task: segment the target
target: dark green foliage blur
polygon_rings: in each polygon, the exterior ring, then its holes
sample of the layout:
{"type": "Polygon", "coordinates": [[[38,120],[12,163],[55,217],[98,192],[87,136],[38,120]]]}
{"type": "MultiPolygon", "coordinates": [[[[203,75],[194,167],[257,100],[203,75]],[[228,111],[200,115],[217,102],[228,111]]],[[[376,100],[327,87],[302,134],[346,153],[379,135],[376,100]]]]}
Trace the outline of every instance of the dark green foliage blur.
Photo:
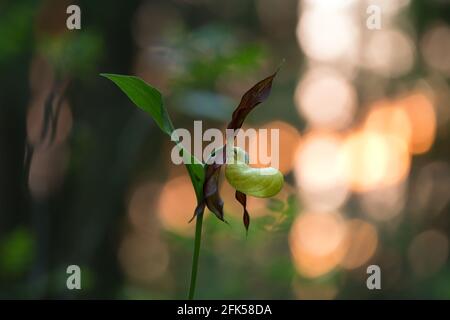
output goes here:
{"type": "MultiPolygon", "coordinates": [[[[0,4],[0,298],[36,299],[40,298],[183,299],[187,297],[193,245],[193,228],[186,235],[162,228],[157,216],[159,193],[172,174],[187,175],[185,170],[170,163],[171,143],[149,116],[136,107],[109,81],[98,75],[104,73],[139,75],[160,90],[175,127],[191,128],[194,120],[203,120],[207,127],[224,128],[243,93],[259,80],[273,72],[282,60],[286,60],[275,81],[270,99],[247,119],[249,126],[280,119],[302,131],[308,129],[305,120],[298,116],[293,99],[296,84],[306,64],[296,38],[297,0],[272,1],[292,9],[288,20],[275,22],[276,33],[259,22],[257,0],[208,1],[180,0],[75,1],[82,9],[82,30],[69,31],[65,29],[66,8],[72,1],[5,0],[0,4]],[[134,188],[144,181],[153,181],[145,196],[151,217],[143,222],[131,221],[129,204],[134,188]],[[36,139],[29,139],[30,125],[27,113],[35,101],[43,105],[43,116],[36,139]],[[66,268],[74,263],[82,268],[82,290],[68,290],[66,268]],[[58,126],[66,106],[70,105],[70,132],[64,135],[58,126]],[[141,242],[131,237],[135,228],[147,230],[141,242]],[[136,255],[148,253],[148,258],[132,260],[128,254],[133,250],[140,250],[136,255]],[[49,156],[45,154],[33,165],[40,148],[47,148],[49,156]],[[138,15],[142,10],[148,13],[147,19],[140,21],[138,15]],[[44,175],[35,167],[42,163],[47,166],[44,175]],[[51,108],[52,103],[61,107],[59,115],[51,108]],[[156,271],[146,275],[145,268],[156,271]]],[[[296,285],[339,288],[335,298],[350,299],[427,298],[450,299],[450,268],[447,260],[439,272],[424,280],[414,278],[407,260],[409,242],[424,227],[439,226],[449,237],[450,215],[448,202],[437,219],[428,219],[422,226],[406,220],[394,234],[385,226],[379,229],[379,243],[398,252],[401,267],[397,285],[378,292],[367,290],[365,283],[366,273],[364,268],[348,271],[339,269],[317,279],[304,278],[298,274],[292,261],[288,239],[292,223],[303,205],[292,193],[284,199],[272,199],[265,204],[266,215],[254,217],[247,238],[239,214],[231,214],[225,204],[227,224],[222,223],[206,212],[196,297],[200,299],[297,299],[296,285]]],[[[433,1],[411,0],[407,14],[419,37],[430,24],[437,20],[450,23],[450,9],[433,1]]],[[[443,135],[437,136],[431,151],[413,160],[411,175],[416,176],[415,167],[432,158],[449,163],[449,130],[443,135]]],[[[413,80],[426,71],[419,62],[409,75],[413,80]]],[[[358,210],[350,198],[349,216],[358,216],[358,210]]],[[[295,185],[293,173],[285,178],[290,184],[295,185]]],[[[401,86],[395,82],[410,79],[393,79],[391,87],[401,86]]],[[[418,196],[410,189],[409,198],[418,196]]],[[[191,215],[195,207],[187,209],[191,215]]]]}

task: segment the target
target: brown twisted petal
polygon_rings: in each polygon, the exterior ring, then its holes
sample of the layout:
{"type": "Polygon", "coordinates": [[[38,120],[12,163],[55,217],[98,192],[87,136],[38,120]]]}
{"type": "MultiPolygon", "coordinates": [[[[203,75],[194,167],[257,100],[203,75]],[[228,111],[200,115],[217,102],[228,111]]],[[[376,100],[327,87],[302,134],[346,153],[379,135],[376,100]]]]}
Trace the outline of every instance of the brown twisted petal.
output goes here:
{"type": "MultiPolygon", "coordinates": [[[[227,127],[227,128],[236,130],[241,128],[248,114],[258,105],[267,99],[270,94],[273,80],[275,77],[278,71],[257,83],[243,95],[238,106],[232,114],[232,118],[227,127]]],[[[225,161],[223,161],[219,164],[205,165],[205,181],[203,187],[203,200],[198,205],[194,213],[194,217],[203,212],[206,205],[220,220],[224,221],[223,206],[223,201],[220,196],[219,191],[219,176],[221,167],[225,161]]],[[[250,218],[246,208],[246,196],[244,193],[237,191],[235,197],[243,205],[244,211],[243,218],[245,226],[247,230],[250,222],[250,218]]],[[[226,151],[224,146],[224,152],[221,154],[225,157],[226,151]]]]}

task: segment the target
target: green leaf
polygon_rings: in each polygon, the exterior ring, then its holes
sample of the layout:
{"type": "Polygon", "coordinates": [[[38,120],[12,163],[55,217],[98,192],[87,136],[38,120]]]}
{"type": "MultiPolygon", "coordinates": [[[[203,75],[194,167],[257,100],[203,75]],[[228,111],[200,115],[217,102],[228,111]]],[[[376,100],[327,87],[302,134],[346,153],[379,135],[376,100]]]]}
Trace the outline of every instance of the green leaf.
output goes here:
{"type": "MultiPolygon", "coordinates": [[[[171,136],[174,129],[172,122],[164,106],[161,93],[156,89],[148,84],[140,78],[132,76],[102,73],[101,76],[106,77],[117,85],[129,98],[135,105],[146,112],[152,117],[163,132],[171,136]]],[[[203,197],[203,183],[205,178],[205,174],[203,164],[186,150],[177,140],[176,142],[178,147],[182,149],[184,159],[191,159],[191,164],[185,164],[193,185],[199,203],[203,197]]]]}
{"type": "Polygon", "coordinates": [[[203,197],[203,186],[205,178],[205,172],[204,168],[202,164],[194,163],[190,164],[186,164],[186,166],[194,188],[198,202],[200,202],[203,197]]]}
{"type": "Polygon", "coordinates": [[[104,73],[100,75],[103,76],[114,82],[130,99],[138,107],[149,114],[155,121],[162,131],[170,136],[174,129],[173,125],[163,104],[163,100],[160,92],[156,89],[148,84],[140,78],[133,76],[110,74],[104,73]]]}

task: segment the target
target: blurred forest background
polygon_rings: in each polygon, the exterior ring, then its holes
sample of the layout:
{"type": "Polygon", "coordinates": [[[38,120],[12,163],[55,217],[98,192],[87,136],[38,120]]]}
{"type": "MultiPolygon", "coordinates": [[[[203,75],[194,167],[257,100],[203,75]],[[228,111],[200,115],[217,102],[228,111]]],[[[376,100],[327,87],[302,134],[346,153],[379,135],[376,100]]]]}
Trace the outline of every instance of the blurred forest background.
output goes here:
{"type": "Polygon", "coordinates": [[[187,297],[193,246],[194,223],[187,224],[195,206],[195,196],[184,167],[170,163],[171,144],[145,113],[137,109],[113,84],[98,75],[102,72],[138,75],[161,91],[176,127],[192,129],[194,120],[204,120],[204,127],[224,128],[242,94],[255,83],[273,72],[284,58],[285,62],[276,78],[270,99],[249,116],[246,126],[281,129],[281,168],[288,182],[279,196],[272,200],[250,199],[249,208],[252,221],[247,239],[241,220],[242,211],[229,186],[222,184],[228,226],[206,213],[196,298],[309,299],[450,298],[449,240],[450,160],[450,2],[446,0],[177,0],[117,1],[0,1],[0,298],[56,298],[179,299],[187,297]],[[74,263],[82,269],[82,291],[66,289],[66,268],[74,263]],[[82,11],[81,30],[66,30],[66,7],[77,3],[82,11]],[[382,290],[368,290],[366,268],[373,263],[381,267],[382,290]],[[381,30],[371,30],[366,26],[371,3],[381,9],[381,30]]]}

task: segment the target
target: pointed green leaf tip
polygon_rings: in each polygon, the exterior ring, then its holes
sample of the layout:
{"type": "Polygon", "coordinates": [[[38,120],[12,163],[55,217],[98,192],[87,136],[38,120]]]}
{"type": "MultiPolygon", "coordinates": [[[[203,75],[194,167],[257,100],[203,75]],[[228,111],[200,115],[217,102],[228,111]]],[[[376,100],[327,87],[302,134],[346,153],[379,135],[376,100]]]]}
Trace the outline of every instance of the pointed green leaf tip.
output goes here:
{"type": "MultiPolygon", "coordinates": [[[[134,104],[151,116],[161,130],[170,136],[174,130],[174,128],[166,109],[164,106],[161,93],[156,89],[141,79],[135,76],[102,73],[100,75],[114,82],[128,97],[134,104]]],[[[203,166],[200,161],[190,154],[184,149],[182,145],[176,142],[181,149],[186,158],[192,157],[192,164],[186,164],[187,169],[193,184],[196,193],[197,199],[202,199],[203,185],[205,175],[203,166]]]]}
{"type": "Polygon", "coordinates": [[[170,136],[174,128],[166,110],[163,105],[163,100],[160,92],[156,89],[148,84],[140,78],[133,76],[101,73],[100,75],[107,78],[116,84],[129,98],[134,104],[147,113],[153,118],[162,131],[170,136]]]}

